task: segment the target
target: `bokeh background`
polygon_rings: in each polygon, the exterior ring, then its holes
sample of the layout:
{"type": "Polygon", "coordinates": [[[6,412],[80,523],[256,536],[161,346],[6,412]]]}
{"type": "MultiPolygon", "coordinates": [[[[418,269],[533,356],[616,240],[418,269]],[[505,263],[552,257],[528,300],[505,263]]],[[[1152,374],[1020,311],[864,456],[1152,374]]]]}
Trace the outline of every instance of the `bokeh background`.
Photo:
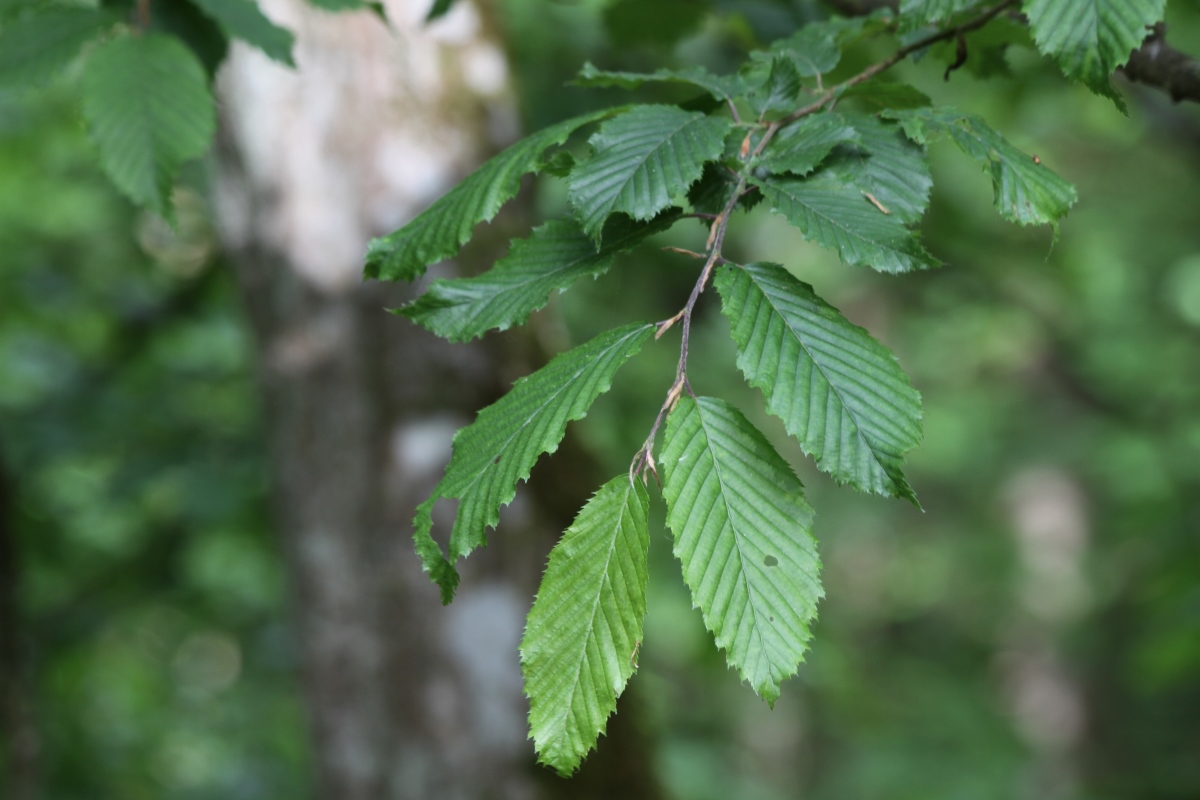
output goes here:
{"type": "MultiPolygon", "coordinates": [[[[648,619],[630,706],[659,795],[680,800],[779,800],[795,798],[1200,798],[1200,110],[1118,81],[1131,113],[1071,85],[1028,47],[1011,47],[1007,74],[989,61],[944,77],[936,54],[896,70],[937,100],[976,112],[1078,187],[1080,201],[1058,231],[1012,227],[994,213],[988,177],[950,146],[932,146],[935,188],[922,239],[947,267],[927,274],[887,276],[845,267],[762,209],[735,220],[729,251],[736,260],[778,260],[893,348],[925,399],[925,442],[909,457],[909,475],[925,509],[857,494],[817,472],[739,381],[724,320],[709,297],[702,303],[692,358],[693,386],[736,401],[797,466],[816,511],[826,590],[809,656],[772,711],[737,681],[691,607],[656,506],[648,619]]],[[[42,798],[297,798],[318,796],[287,563],[268,504],[272,471],[251,331],[215,227],[209,163],[190,164],[178,193],[175,228],[132,208],[99,171],[68,80],[36,92],[0,91],[0,547],[5,663],[10,675],[5,750],[34,753],[42,798]]],[[[635,70],[690,62],[734,69],[746,51],[826,12],[817,2],[511,2],[495,6],[526,130],[614,100],[616,93],[566,86],[583,60],[635,70]]],[[[617,323],[671,316],[694,281],[693,263],[644,247],[599,282],[573,287],[537,317],[556,344],[572,344],[617,323]]],[[[602,466],[601,476],[625,470],[669,385],[677,350],[669,337],[628,365],[588,418],[568,431],[602,466]]],[[[1200,55],[1200,8],[1173,1],[1169,28],[1174,46],[1200,55]]],[[[563,211],[564,188],[547,179],[523,195],[532,219],[563,211]]],[[[850,52],[847,70],[888,53],[881,43],[850,52]]],[[[658,244],[703,245],[699,225],[658,244]]],[[[0,785],[15,785],[21,760],[10,758],[0,785]]],[[[680,99],[681,93],[644,91],[640,99],[680,99]]],[[[503,529],[486,552],[505,548],[503,529]]]]}

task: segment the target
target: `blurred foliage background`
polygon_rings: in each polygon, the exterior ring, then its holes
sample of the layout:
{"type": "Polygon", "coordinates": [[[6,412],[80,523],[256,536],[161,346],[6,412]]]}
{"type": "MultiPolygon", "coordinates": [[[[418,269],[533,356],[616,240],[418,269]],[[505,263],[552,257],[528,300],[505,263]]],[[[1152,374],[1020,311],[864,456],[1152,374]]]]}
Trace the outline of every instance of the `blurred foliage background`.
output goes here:
{"type": "MultiPolygon", "coordinates": [[[[948,265],[938,272],[891,277],[845,267],[761,209],[737,219],[729,249],[738,260],[779,260],[894,349],[924,396],[926,440],[908,462],[924,511],[839,488],[809,465],[736,374],[725,322],[707,298],[693,348],[693,386],[734,399],[792,458],[817,510],[826,592],[809,659],[771,711],[726,669],[678,577],[665,528],[653,536],[650,611],[634,690],[662,782],[678,800],[817,798],[1196,798],[1200,793],[1200,300],[1200,113],[1126,84],[1131,116],[1065,81],[1030,49],[1013,46],[1002,65],[984,58],[944,80],[937,53],[897,71],[939,101],[983,114],[999,130],[1078,186],[1081,200],[1058,232],[1009,226],[993,212],[987,178],[955,151],[934,146],[935,189],[923,239],[948,265]]],[[[37,731],[47,798],[266,798],[310,796],[308,757],[285,575],[266,513],[267,473],[248,332],[211,229],[204,164],[193,165],[179,194],[176,229],[133,210],[99,172],[68,90],[54,87],[31,95],[0,91],[0,433],[6,518],[19,559],[14,583],[31,665],[30,721],[37,731]]],[[[699,62],[734,69],[746,51],[824,13],[817,2],[519,1],[498,6],[529,130],[613,99],[613,93],[565,86],[585,58],[604,68],[640,69],[699,62]]],[[[649,248],[628,257],[603,281],[573,288],[543,312],[565,344],[622,321],[666,318],[680,306],[695,277],[688,259],[649,248]]],[[[628,465],[669,385],[677,350],[669,337],[628,366],[611,392],[574,431],[614,474],[628,465]]],[[[1168,19],[1174,46],[1200,54],[1200,9],[1175,1],[1168,19]]],[[[535,188],[534,202],[545,215],[563,208],[563,189],[549,181],[535,188]]],[[[887,43],[870,43],[847,56],[848,70],[888,53],[887,43]]],[[[695,247],[704,237],[698,225],[660,243],[695,247]]]]}

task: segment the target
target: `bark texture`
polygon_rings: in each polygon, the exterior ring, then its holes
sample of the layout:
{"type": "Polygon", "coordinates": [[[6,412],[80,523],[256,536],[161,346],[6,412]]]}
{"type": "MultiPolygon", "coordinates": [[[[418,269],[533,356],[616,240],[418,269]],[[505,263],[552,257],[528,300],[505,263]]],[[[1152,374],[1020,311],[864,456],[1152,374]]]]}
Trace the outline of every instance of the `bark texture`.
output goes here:
{"type": "MultiPolygon", "coordinates": [[[[222,237],[235,266],[260,350],[260,367],[273,452],[276,509],[289,564],[321,797],[342,800],[532,798],[550,796],[653,796],[643,750],[619,735],[606,746],[622,764],[589,766],[601,789],[593,793],[588,779],[566,786],[539,774],[527,740],[517,650],[523,624],[550,542],[567,523],[525,492],[502,514],[500,542],[472,559],[455,602],[445,609],[411,549],[412,512],[441,476],[453,433],[538,359],[511,336],[505,345],[448,345],[383,310],[403,303],[405,287],[360,284],[361,264],[368,239],[399,226],[517,133],[504,58],[484,16],[464,1],[431,29],[421,23],[426,4],[400,0],[386,4],[392,31],[371,13],[330,15],[294,0],[264,2],[266,13],[295,32],[297,72],[286,71],[245,48],[235,50],[219,81],[223,121],[217,200],[222,237]]],[[[555,473],[560,480],[587,470],[558,454],[555,473]]]]}

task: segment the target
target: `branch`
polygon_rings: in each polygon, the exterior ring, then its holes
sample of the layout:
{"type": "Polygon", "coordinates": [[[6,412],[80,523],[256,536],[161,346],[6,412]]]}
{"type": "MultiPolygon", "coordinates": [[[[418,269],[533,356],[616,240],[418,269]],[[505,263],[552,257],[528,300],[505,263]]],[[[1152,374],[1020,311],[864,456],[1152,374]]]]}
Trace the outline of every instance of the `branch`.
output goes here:
{"type": "Polygon", "coordinates": [[[1121,70],[1128,80],[1157,88],[1165,92],[1176,102],[1187,100],[1200,103],[1200,61],[1171,47],[1165,40],[1165,24],[1160,22],[1154,26],[1153,31],[1140,48],[1133,52],[1128,62],[1121,70]]]}
{"type": "MultiPolygon", "coordinates": [[[[1163,91],[1175,102],[1187,100],[1200,103],[1200,60],[1172,48],[1166,41],[1165,25],[1161,22],[1155,25],[1151,33],[1139,48],[1133,51],[1126,65],[1118,70],[1128,79],[1163,91]]],[[[861,16],[883,8],[898,9],[898,0],[827,0],[827,4],[837,12],[846,16],[861,16]]]]}

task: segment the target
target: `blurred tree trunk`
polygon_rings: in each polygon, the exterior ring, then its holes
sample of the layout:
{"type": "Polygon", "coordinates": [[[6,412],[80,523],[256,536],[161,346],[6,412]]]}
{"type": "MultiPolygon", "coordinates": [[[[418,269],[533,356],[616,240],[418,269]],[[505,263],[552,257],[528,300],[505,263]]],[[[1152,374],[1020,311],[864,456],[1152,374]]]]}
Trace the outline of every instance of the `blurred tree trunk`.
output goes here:
{"type": "MultiPolygon", "coordinates": [[[[416,505],[441,476],[453,431],[539,360],[533,347],[509,336],[503,345],[450,345],[383,311],[406,300],[407,287],[360,283],[361,262],[369,238],[391,230],[412,216],[517,133],[505,59],[487,17],[464,1],[432,29],[420,22],[429,2],[388,2],[388,26],[372,13],[329,15],[293,0],[272,0],[264,10],[297,34],[296,73],[281,68],[249,50],[235,49],[219,83],[223,115],[216,204],[223,240],[235,266],[259,346],[261,379],[273,452],[275,505],[290,569],[305,689],[315,748],[319,797],[339,800],[655,796],[644,748],[614,725],[599,757],[569,786],[535,768],[526,733],[517,648],[523,624],[552,537],[570,522],[525,492],[506,510],[497,544],[472,559],[455,603],[444,610],[412,551],[410,522],[416,505]]],[[[591,490],[588,464],[556,457],[557,492],[568,506],[591,490]]]]}

